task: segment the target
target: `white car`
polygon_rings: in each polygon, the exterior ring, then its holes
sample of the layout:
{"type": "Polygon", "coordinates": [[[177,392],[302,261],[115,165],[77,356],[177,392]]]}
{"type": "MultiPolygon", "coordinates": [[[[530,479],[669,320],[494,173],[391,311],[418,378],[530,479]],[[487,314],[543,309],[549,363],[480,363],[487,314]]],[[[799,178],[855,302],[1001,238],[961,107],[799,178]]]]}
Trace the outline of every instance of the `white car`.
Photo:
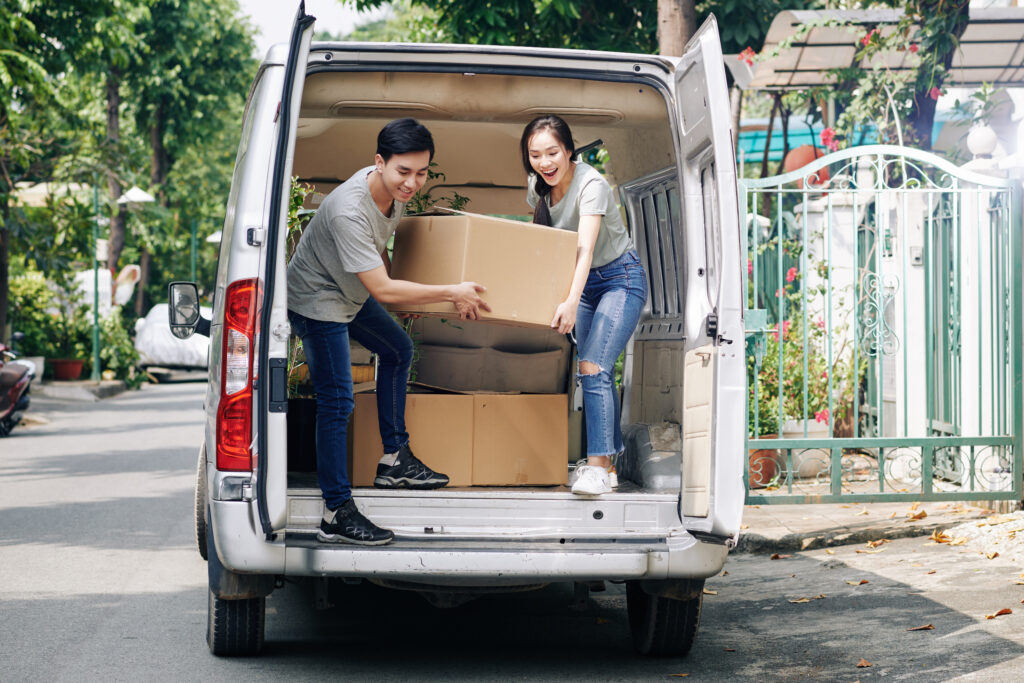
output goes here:
{"type": "MultiPolygon", "coordinates": [[[[153,306],[145,317],[136,321],[135,347],[140,356],[138,365],[142,367],[156,366],[174,369],[183,368],[191,368],[204,369],[208,367],[209,337],[196,335],[186,339],[181,339],[173,335],[168,325],[168,304],[161,303],[153,306]]],[[[210,318],[213,310],[203,306],[200,311],[204,317],[210,318]]]]}

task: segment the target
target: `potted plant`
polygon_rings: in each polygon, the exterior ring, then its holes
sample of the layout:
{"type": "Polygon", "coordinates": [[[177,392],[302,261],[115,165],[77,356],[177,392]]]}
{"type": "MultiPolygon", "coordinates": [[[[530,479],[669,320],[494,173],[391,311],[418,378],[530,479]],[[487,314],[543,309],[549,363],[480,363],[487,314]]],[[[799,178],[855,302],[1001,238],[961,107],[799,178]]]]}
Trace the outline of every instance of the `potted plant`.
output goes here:
{"type": "Polygon", "coordinates": [[[66,271],[60,271],[51,278],[56,286],[55,311],[52,317],[53,329],[52,344],[49,349],[48,360],[53,370],[54,380],[74,380],[80,378],[91,341],[91,327],[87,318],[87,306],[81,303],[81,294],[77,288],[77,284],[72,274],[66,271]]]}

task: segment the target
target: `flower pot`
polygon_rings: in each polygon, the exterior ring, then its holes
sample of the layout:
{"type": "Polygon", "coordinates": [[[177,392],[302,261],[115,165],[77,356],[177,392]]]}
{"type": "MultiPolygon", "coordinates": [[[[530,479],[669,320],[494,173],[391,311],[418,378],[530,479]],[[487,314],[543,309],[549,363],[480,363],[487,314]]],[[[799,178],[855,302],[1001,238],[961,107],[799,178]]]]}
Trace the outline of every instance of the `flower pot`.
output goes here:
{"type": "MultiPolygon", "coordinates": [[[[796,478],[807,479],[827,476],[830,464],[830,450],[825,448],[791,448],[793,468],[796,478]]],[[[788,420],[783,424],[782,439],[827,439],[832,437],[828,425],[814,420],[788,420]],[[804,433],[806,424],[806,438],[804,433]]]]}
{"type": "Polygon", "coordinates": [[[50,363],[53,368],[54,379],[61,381],[78,380],[81,374],[84,361],[79,359],[50,359],[50,363]]]}
{"type": "MultiPolygon", "coordinates": [[[[779,449],[752,449],[748,451],[748,489],[758,489],[771,485],[777,478],[779,470],[778,464],[779,460],[779,449]]],[[[774,434],[758,436],[759,439],[773,439],[778,437],[774,434]]]]}

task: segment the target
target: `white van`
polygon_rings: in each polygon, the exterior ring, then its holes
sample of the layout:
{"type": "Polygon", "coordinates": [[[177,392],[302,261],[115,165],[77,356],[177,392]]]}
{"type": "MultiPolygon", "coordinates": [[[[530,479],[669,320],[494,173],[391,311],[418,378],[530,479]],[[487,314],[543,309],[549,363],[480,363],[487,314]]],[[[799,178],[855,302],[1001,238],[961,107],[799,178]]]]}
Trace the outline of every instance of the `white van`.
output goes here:
{"type": "MultiPolygon", "coordinates": [[[[720,571],[740,529],[743,500],[745,374],[740,235],[733,140],[724,66],[716,23],[708,20],[678,59],[650,55],[472,45],[311,43],[315,20],[300,8],[289,45],[272,47],[250,90],[223,231],[211,322],[200,318],[195,284],[171,284],[171,327],[179,337],[206,332],[211,338],[205,439],[200,449],[196,498],[197,539],[209,566],[208,645],[216,655],[256,654],[262,647],[266,597],[288,577],[359,580],[420,592],[438,604],[454,604],[477,593],[540,587],[551,582],[625,582],[633,642],[643,654],[685,654],[698,627],[704,580],[720,571]],[[390,120],[411,115],[432,131],[445,188],[469,197],[474,213],[504,215],[529,213],[518,141],[525,123],[544,112],[566,119],[580,144],[596,140],[607,153],[606,173],[617,190],[634,242],[648,274],[651,296],[624,360],[621,416],[628,450],[619,467],[620,489],[598,497],[574,496],[566,486],[449,487],[427,492],[354,488],[354,501],[369,518],[397,533],[395,543],[377,547],[320,544],[315,535],[324,508],[315,477],[289,471],[286,227],[290,178],[296,176],[325,193],[373,159],[377,131],[390,120]]],[[[563,460],[568,474],[574,455],[553,450],[549,457],[563,460]]]]}

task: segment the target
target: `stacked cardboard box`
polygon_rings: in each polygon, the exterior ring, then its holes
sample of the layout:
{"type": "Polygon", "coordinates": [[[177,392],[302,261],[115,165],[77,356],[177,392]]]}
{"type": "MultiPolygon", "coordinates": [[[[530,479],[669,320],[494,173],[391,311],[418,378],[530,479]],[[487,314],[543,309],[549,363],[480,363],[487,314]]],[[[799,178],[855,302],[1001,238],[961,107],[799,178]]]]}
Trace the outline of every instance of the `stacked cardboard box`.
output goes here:
{"type": "MultiPolygon", "coordinates": [[[[427,215],[404,218],[396,230],[391,273],[391,277],[426,284],[448,284],[472,281],[485,286],[488,290],[481,296],[493,310],[482,313],[482,320],[545,328],[549,326],[557,307],[567,296],[571,285],[577,246],[577,233],[516,221],[465,213],[456,215],[427,215]]],[[[395,305],[390,307],[393,312],[458,317],[454,305],[450,303],[395,305]]]]}
{"type": "MultiPolygon", "coordinates": [[[[406,423],[413,450],[429,466],[450,476],[450,486],[485,485],[497,486],[565,484],[567,477],[568,427],[567,379],[571,350],[566,338],[549,328],[556,307],[567,296],[575,261],[576,237],[574,233],[490,217],[464,214],[455,216],[424,216],[404,219],[396,235],[391,277],[429,284],[443,284],[474,280],[488,288],[483,297],[493,309],[479,322],[459,320],[451,304],[392,306],[392,311],[430,315],[414,322],[410,332],[417,346],[416,383],[432,388],[433,393],[409,393],[406,405],[406,423]]],[[[353,483],[357,486],[371,486],[381,448],[374,394],[357,394],[353,424],[353,483]]]]}

